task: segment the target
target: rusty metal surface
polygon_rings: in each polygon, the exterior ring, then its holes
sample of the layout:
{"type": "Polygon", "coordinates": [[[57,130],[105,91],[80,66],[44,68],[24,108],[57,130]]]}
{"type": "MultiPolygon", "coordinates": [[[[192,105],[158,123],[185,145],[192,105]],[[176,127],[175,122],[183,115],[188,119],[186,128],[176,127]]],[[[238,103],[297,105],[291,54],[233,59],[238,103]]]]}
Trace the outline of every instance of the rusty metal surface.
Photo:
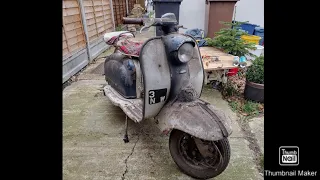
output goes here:
{"type": "Polygon", "coordinates": [[[123,97],[117,92],[109,85],[106,85],[104,88],[105,95],[107,96],[114,105],[120,107],[125,113],[129,118],[135,122],[139,122],[142,121],[142,99],[126,99],[123,97]]]}
{"type": "Polygon", "coordinates": [[[185,102],[177,101],[173,103],[169,103],[166,105],[155,119],[158,121],[158,126],[162,132],[167,133],[172,129],[177,129],[185,132],[198,138],[206,140],[213,141],[219,140],[231,135],[232,131],[231,124],[231,119],[222,111],[212,105],[208,104],[202,100],[198,99],[191,102],[185,102]]]}

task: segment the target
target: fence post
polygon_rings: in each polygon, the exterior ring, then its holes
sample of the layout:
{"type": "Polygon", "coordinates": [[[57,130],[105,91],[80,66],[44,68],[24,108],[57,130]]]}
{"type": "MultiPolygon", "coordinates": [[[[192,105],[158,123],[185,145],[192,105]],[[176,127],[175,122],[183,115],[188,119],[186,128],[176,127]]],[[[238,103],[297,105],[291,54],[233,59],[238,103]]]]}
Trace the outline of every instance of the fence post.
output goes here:
{"type": "Polygon", "coordinates": [[[129,13],[129,7],[128,0],[126,0],[126,9],[127,13],[126,13],[128,17],[129,13]]]}
{"type": "Polygon", "coordinates": [[[80,4],[80,9],[82,21],[82,23],[85,35],[86,41],[86,47],[89,60],[90,63],[92,60],[91,52],[90,49],[90,45],[88,33],[86,21],[85,12],[83,5],[82,0],[78,0],[79,6],[80,4]]]}
{"type": "Polygon", "coordinates": [[[113,4],[113,0],[110,0],[110,6],[112,19],[113,25],[113,30],[114,32],[116,28],[115,25],[114,12],[113,4]]]}

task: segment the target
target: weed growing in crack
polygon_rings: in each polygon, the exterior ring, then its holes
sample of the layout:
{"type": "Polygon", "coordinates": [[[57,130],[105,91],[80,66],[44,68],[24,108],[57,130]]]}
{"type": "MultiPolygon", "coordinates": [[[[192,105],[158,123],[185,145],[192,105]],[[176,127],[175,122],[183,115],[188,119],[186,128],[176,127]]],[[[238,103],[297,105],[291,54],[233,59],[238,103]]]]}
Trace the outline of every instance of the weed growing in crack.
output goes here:
{"type": "Polygon", "coordinates": [[[263,154],[260,158],[260,166],[263,170],[264,168],[264,156],[263,154]]]}
{"type": "Polygon", "coordinates": [[[239,119],[239,124],[241,129],[244,133],[245,134],[245,138],[249,143],[249,147],[254,153],[254,161],[259,172],[262,173],[263,173],[264,166],[263,166],[264,161],[264,157],[256,139],[254,134],[251,131],[251,129],[247,122],[248,122],[248,117],[244,117],[239,119]]]}

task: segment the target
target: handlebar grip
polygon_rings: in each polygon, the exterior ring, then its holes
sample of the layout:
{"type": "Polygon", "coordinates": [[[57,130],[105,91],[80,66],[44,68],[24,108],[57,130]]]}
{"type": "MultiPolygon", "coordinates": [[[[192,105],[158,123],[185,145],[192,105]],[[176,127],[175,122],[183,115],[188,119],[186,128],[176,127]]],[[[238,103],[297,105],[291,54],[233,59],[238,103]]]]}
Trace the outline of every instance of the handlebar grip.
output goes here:
{"type": "Polygon", "coordinates": [[[143,25],[143,18],[131,18],[123,17],[123,24],[136,24],[143,25]]]}

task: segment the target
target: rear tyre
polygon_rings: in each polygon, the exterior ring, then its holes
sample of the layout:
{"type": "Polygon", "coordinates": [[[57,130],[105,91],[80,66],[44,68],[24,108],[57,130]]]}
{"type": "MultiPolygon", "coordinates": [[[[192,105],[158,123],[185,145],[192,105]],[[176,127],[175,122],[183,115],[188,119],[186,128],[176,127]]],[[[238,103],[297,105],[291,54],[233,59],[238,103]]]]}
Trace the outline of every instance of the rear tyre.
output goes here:
{"type": "Polygon", "coordinates": [[[212,157],[210,160],[203,158],[195,144],[194,140],[192,136],[186,133],[179,130],[174,129],[170,134],[169,145],[170,152],[173,159],[182,172],[194,178],[202,179],[206,179],[215,177],[221,174],[225,170],[228,165],[230,158],[230,147],[228,139],[224,139],[217,141],[201,141],[205,144],[210,144],[214,147],[218,147],[219,151],[214,148],[214,150],[209,146],[207,146],[211,148],[210,151],[212,151],[212,157]],[[222,161],[218,161],[221,153],[222,161]]]}

